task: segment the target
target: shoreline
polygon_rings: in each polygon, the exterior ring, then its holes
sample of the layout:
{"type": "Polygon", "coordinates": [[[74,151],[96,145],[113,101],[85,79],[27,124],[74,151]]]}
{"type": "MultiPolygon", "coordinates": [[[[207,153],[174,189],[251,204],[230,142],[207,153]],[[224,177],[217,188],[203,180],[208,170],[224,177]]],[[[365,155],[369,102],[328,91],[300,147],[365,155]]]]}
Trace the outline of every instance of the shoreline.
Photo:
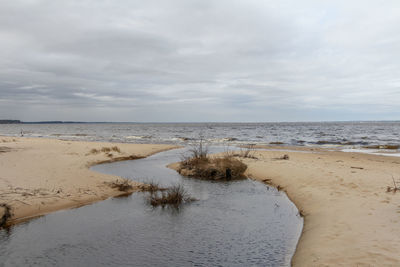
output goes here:
{"type": "MultiPolygon", "coordinates": [[[[25,138],[0,136],[0,204],[4,203],[11,207],[12,217],[7,221],[7,225],[11,225],[53,212],[60,210],[74,208],[90,204],[126,193],[110,187],[108,184],[122,178],[120,177],[102,174],[90,170],[91,166],[104,163],[142,158],[167,150],[178,148],[178,146],[169,145],[113,143],[73,141],[39,138],[25,138]],[[116,147],[115,151],[110,148],[116,147]]],[[[133,188],[132,192],[139,190],[140,182],[132,181],[133,188]]],[[[0,206],[0,218],[4,215],[5,209],[0,206]]]]}
{"type": "Polygon", "coordinates": [[[400,168],[400,158],[387,156],[316,149],[297,150],[292,147],[279,147],[287,151],[271,150],[255,150],[255,155],[258,159],[242,159],[248,166],[247,173],[248,177],[282,189],[304,216],[303,230],[298,242],[292,261],[292,266],[392,266],[400,263],[400,256],[397,249],[400,245],[400,234],[398,230],[398,224],[400,220],[400,194],[386,192],[387,186],[393,186],[392,175],[399,180],[400,168]],[[288,160],[278,160],[284,154],[290,155],[288,160]]]}
{"type": "MultiPolygon", "coordinates": [[[[292,266],[394,266],[400,264],[400,256],[397,249],[400,245],[400,233],[397,228],[400,221],[400,193],[386,192],[388,186],[393,186],[392,174],[400,182],[400,158],[387,156],[345,152],[315,148],[282,147],[268,146],[255,150],[253,154],[257,159],[245,158],[239,158],[249,167],[246,171],[248,178],[256,180],[284,191],[291,202],[296,206],[304,220],[302,232],[297,243],[295,252],[291,260],[292,266]],[[288,160],[281,159],[284,154],[289,156],[288,160]]],[[[167,166],[177,171],[178,163],[173,163],[167,166]]]]}

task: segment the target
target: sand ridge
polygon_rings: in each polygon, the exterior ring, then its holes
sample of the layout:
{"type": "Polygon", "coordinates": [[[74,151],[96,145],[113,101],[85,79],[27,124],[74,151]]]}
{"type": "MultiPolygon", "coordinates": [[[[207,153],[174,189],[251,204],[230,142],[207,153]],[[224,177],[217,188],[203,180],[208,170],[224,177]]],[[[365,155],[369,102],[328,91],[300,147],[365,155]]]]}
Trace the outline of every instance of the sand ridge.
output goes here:
{"type": "MultiPolygon", "coordinates": [[[[30,138],[0,137],[0,203],[5,203],[12,207],[13,216],[10,222],[14,223],[61,209],[77,207],[122,194],[118,191],[107,184],[114,181],[119,177],[94,172],[89,170],[90,166],[103,162],[132,159],[144,157],[176,147],[171,145],[105,143],[70,141],[66,141],[54,139],[30,138]],[[118,147],[115,151],[110,148],[118,147]]],[[[0,209],[0,216],[4,214],[4,209],[0,209]]],[[[137,189],[140,183],[134,183],[137,189]]]]}

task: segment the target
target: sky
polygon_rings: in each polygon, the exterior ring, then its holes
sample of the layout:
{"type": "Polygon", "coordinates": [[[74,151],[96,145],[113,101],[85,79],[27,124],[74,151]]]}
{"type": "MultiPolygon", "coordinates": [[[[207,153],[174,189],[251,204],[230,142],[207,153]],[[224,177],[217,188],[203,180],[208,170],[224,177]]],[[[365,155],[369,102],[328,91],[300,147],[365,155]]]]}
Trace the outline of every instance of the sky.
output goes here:
{"type": "Polygon", "coordinates": [[[0,0],[0,119],[19,119],[25,121],[60,120],[87,121],[166,122],[254,122],[301,121],[394,120],[400,120],[400,4],[398,0],[391,1],[339,0],[334,1],[240,0],[120,0],[116,1],[96,0],[0,0]]]}

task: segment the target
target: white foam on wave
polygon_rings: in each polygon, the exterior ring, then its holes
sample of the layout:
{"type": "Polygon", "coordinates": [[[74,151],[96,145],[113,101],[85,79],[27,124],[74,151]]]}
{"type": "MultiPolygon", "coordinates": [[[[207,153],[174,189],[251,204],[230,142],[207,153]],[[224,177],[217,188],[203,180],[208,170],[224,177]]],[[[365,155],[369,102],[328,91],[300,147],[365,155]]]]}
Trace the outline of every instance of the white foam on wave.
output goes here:
{"type": "Polygon", "coordinates": [[[153,137],[151,136],[145,135],[147,136],[126,136],[125,139],[150,139],[153,137]]]}
{"type": "Polygon", "coordinates": [[[398,151],[394,152],[386,150],[370,149],[358,149],[352,148],[350,149],[343,149],[340,151],[346,152],[361,153],[375,155],[389,156],[396,157],[400,157],[400,152],[398,151]]]}

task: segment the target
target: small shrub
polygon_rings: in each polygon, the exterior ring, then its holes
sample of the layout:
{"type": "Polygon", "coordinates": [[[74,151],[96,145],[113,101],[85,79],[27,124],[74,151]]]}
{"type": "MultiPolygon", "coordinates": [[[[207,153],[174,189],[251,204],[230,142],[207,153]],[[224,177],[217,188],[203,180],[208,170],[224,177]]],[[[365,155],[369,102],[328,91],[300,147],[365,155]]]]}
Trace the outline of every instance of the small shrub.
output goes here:
{"type": "Polygon", "coordinates": [[[244,173],[248,166],[232,156],[226,156],[222,158],[212,158],[200,159],[192,158],[184,162],[181,162],[180,168],[178,171],[183,175],[191,177],[203,179],[218,180],[227,180],[245,178],[244,173]]]}
{"type": "MultiPolygon", "coordinates": [[[[213,158],[208,155],[208,148],[203,144],[203,140],[201,139],[198,145],[189,150],[190,154],[189,156],[184,156],[180,164],[178,171],[181,175],[202,179],[219,180],[229,180],[234,179],[245,178],[244,173],[247,168],[247,166],[239,160],[235,158],[233,153],[229,151],[226,151],[224,157],[219,157],[213,158]]],[[[248,157],[250,155],[250,151],[245,153],[248,157]]],[[[254,149],[251,146],[250,149],[254,149]]]]}
{"type": "Polygon", "coordinates": [[[199,166],[205,165],[209,163],[210,161],[211,160],[207,157],[203,157],[201,158],[191,157],[193,158],[188,157],[181,162],[181,166],[182,166],[189,169],[193,169],[199,166]]]}
{"type": "MultiPolygon", "coordinates": [[[[243,176],[243,174],[246,170],[247,169],[247,165],[243,163],[239,160],[233,157],[225,157],[223,158],[218,158],[214,159],[214,163],[219,170],[223,172],[225,169],[225,174],[229,169],[231,174],[231,178],[234,177],[238,177],[243,176]]],[[[230,178],[228,177],[224,177],[228,179],[230,178]]]]}

